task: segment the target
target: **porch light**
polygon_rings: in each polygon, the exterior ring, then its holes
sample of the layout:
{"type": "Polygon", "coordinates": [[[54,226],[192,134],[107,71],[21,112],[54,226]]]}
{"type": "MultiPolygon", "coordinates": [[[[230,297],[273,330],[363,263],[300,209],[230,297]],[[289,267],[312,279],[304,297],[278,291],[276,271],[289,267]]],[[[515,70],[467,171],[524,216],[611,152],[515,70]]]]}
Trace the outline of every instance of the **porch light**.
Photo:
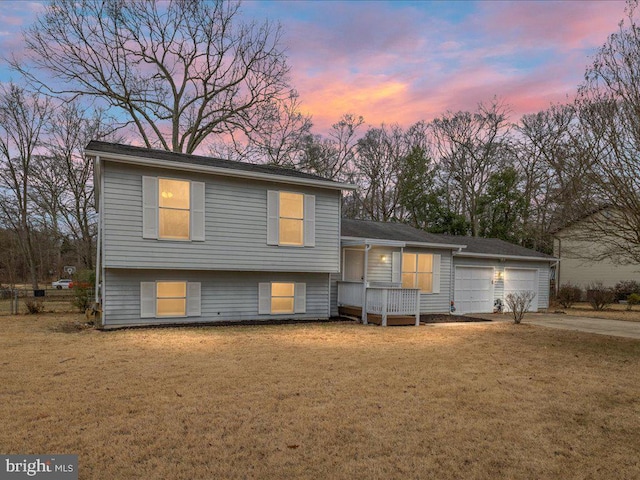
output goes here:
{"type": "Polygon", "coordinates": [[[500,281],[498,280],[503,280],[504,276],[504,272],[500,270],[496,270],[495,275],[495,280],[500,281]]]}
{"type": "Polygon", "coordinates": [[[384,254],[380,257],[382,263],[387,263],[388,259],[388,256],[384,254]]]}

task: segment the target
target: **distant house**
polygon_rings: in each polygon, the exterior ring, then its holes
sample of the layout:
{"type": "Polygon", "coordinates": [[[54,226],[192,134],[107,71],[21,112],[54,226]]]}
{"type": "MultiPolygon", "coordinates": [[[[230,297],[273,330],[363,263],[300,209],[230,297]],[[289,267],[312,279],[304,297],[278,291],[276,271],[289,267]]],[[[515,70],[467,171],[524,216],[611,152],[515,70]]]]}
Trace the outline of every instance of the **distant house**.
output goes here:
{"type": "Polygon", "coordinates": [[[416,323],[421,313],[459,313],[494,311],[494,302],[512,291],[533,290],[536,294],[533,309],[547,309],[552,257],[498,240],[435,235],[401,224],[340,219],[341,192],[356,187],[286,168],[245,163],[94,141],[87,146],[86,155],[94,161],[96,201],[99,218],[97,274],[103,328],[142,325],[268,320],[324,320],[341,312],[381,324],[416,323]]]}
{"type": "Polygon", "coordinates": [[[609,257],[604,257],[604,253],[608,251],[608,246],[605,238],[590,231],[592,227],[594,214],[598,216],[598,221],[607,222],[607,216],[612,214],[609,209],[604,209],[592,213],[553,232],[554,242],[554,256],[560,259],[556,274],[558,286],[570,283],[586,289],[590,283],[602,282],[604,286],[611,287],[621,281],[633,280],[640,281],[640,265],[628,261],[624,258],[613,259],[609,257]]]}

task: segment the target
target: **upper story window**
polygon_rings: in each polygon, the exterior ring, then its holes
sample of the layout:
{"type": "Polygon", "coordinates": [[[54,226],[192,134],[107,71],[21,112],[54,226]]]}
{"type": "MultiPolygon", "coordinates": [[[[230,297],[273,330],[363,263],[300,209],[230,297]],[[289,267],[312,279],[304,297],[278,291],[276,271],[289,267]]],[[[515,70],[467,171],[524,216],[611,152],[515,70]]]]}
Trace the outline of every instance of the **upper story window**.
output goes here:
{"type": "Polygon", "coordinates": [[[158,179],[159,201],[159,238],[164,239],[173,239],[186,240],[190,239],[190,181],[184,181],[160,178],[158,179]]]}
{"type": "Polygon", "coordinates": [[[307,247],[315,247],[315,196],[301,193],[269,190],[267,194],[267,245],[273,245],[307,247]]]}
{"type": "Polygon", "coordinates": [[[282,245],[295,245],[302,246],[304,242],[304,195],[295,193],[284,192],[280,192],[279,199],[279,243],[282,245]]]}
{"type": "Polygon", "coordinates": [[[403,253],[402,260],[402,286],[405,288],[418,288],[423,292],[429,293],[433,292],[433,273],[434,255],[427,254],[403,253]]]}
{"type": "Polygon", "coordinates": [[[205,241],[205,183],[186,180],[143,176],[142,181],[143,216],[142,221],[142,238],[168,240],[178,240],[205,241]]]}

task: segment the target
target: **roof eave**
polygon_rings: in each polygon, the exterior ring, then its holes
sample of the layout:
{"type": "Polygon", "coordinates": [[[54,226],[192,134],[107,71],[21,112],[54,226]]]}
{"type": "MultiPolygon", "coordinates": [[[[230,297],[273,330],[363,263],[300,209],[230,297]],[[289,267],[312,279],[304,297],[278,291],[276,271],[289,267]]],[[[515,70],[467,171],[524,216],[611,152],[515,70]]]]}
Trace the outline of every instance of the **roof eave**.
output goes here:
{"type": "Polygon", "coordinates": [[[431,248],[442,249],[459,249],[466,248],[466,245],[449,244],[445,244],[426,242],[405,241],[382,239],[376,239],[363,237],[345,236],[341,236],[341,240],[360,242],[362,244],[367,244],[379,246],[396,246],[403,247],[407,246],[431,248]]]}
{"type": "Polygon", "coordinates": [[[340,183],[327,180],[328,181],[310,179],[274,174],[258,172],[252,172],[212,166],[201,165],[183,162],[178,163],[170,161],[123,154],[110,153],[99,150],[85,150],[85,156],[90,157],[100,156],[102,161],[106,159],[122,163],[164,168],[176,170],[215,174],[218,175],[253,179],[267,181],[275,181],[285,183],[326,188],[336,190],[354,190],[358,187],[352,184],[340,183]]]}
{"type": "Polygon", "coordinates": [[[499,254],[477,253],[466,251],[464,252],[454,252],[454,256],[464,257],[483,258],[492,258],[510,260],[536,261],[547,262],[555,262],[559,260],[554,257],[541,257],[529,256],[509,255],[499,254]]]}

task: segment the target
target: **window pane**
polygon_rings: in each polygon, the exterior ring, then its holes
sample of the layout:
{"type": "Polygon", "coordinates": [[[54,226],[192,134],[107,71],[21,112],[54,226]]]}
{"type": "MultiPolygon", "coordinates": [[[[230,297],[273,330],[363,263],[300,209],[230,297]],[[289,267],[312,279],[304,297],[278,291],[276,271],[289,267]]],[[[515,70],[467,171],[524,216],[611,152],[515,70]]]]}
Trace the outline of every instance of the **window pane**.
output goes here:
{"type": "Polygon", "coordinates": [[[414,273],[403,273],[402,276],[402,287],[405,288],[416,288],[415,286],[415,282],[416,274],[414,273]]]}
{"type": "Polygon", "coordinates": [[[160,178],[159,181],[159,207],[166,207],[184,209],[190,209],[190,194],[189,190],[190,186],[190,182],[186,181],[164,179],[160,178]]]}
{"type": "Polygon", "coordinates": [[[177,239],[189,239],[190,233],[189,234],[190,212],[187,210],[176,210],[161,208],[159,211],[159,234],[160,238],[177,239]]]}
{"type": "Polygon", "coordinates": [[[432,273],[420,273],[417,277],[417,288],[424,292],[432,292],[432,273]]]}
{"type": "Polygon", "coordinates": [[[407,253],[403,253],[402,270],[404,272],[415,272],[416,270],[416,254],[407,253]]]}
{"type": "Polygon", "coordinates": [[[157,298],[170,297],[186,297],[186,282],[157,282],[157,298]]]}
{"type": "Polygon", "coordinates": [[[279,244],[298,245],[303,245],[303,220],[280,219],[279,238],[279,244]]]}
{"type": "Polygon", "coordinates": [[[165,299],[157,298],[157,316],[182,316],[186,315],[186,299],[165,299]]]}
{"type": "Polygon", "coordinates": [[[293,313],[294,309],[294,299],[287,297],[273,297],[271,301],[271,313],[293,313]]]}
{"type": "Polygon", "coordinates": [[[280,192],[280,217],[303,219],[303,210],[304,196],[301,194],[290,193],[284,192],[280,192]]]}
{"type": "Polygon", "coordinates": [[[294,283],[272,283],[272,297],[294,297],[294,283]]]}
{"type": "Polygon", "coordinates": [[[418,267],[417,271],[420,272],[432,272],[432,264],[433,256],[430,254],[421,254],[419,255],[418,256],[418,267]]]}

